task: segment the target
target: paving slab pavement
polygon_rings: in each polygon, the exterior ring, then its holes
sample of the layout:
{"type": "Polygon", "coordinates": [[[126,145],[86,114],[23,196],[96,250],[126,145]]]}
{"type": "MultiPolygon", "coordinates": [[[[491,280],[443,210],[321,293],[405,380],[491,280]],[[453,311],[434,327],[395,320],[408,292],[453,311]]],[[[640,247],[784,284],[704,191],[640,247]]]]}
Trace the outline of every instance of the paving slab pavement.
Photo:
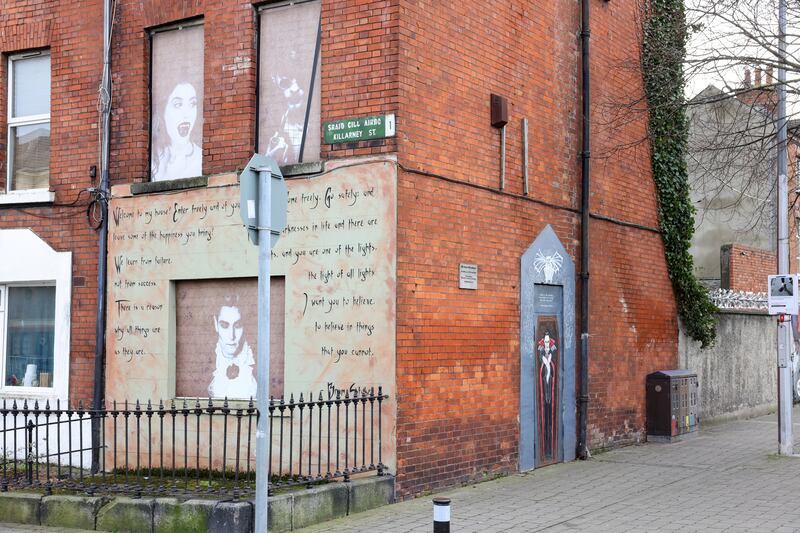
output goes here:
{"type": "MultiPolygon", "coordinates": [[[[484,532],[645,531],[663,531],[800,532],[800,459],[777,456],[777,417],[772,415],[701,428],[698,436],[676,443],[650,443],[622,448],[597,455],[588,460],[561,464],[435,494],[451,498],[451,532],[456,533],[484,532]]],[[[432,496],[407,501],[299,530],[303,533],[336,532],[429,533],[432,529],[432,496]]],[[[795,451],[800,452],[800,408],[794,408],[795,451]]]]}
{"type": "MultiPolygon", "coordinates": [[[[588,460],[562,464],[437,493],[452,498],[451,532],[456,533],[501,532],[637,531],[691,532],[708,531],[800,533],[800,459],[777,456],[777,423],[775,414],[762,417],[702,428],[696,437],[672,444],[651,443],[623,448],[598,455],[588,460]]],[[[304,533],[338,532],[359,533],[432,532],[432,496],[402,502],[296,531],[304,533]]],[[[84,533],[79,530],[0,523],[0,533],[84,533]]],[[[800,408],[794,408],[795,450],[800,451],[800,408]]]]}

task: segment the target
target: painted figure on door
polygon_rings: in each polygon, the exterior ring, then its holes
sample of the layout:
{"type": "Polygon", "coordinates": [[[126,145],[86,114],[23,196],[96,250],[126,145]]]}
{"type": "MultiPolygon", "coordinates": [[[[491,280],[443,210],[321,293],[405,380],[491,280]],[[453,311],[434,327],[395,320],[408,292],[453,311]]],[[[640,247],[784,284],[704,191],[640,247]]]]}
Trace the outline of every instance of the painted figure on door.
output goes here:
{"type": "Polygon", "coordinates": [[[557,385],[558,375],[558,362],[555,356],[558,349],[556,339],[552,337],[550,329],[544,329],[544,335],[538,340],[536,349],[538,356],[537,384],[539,393],[539,414],[540,456],[543,461],[556,460],[557,425],[558,427],[556,406],[558,402],[558,389],[557,385]]]}

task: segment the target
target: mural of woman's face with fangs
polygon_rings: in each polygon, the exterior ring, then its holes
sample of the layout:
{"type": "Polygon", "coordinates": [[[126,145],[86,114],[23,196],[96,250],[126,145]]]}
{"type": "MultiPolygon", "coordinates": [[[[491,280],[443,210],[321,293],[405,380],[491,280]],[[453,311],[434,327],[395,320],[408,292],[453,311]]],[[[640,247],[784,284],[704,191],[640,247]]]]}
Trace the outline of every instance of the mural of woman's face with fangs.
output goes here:
{"type": "Polygon", "coordinates": [[[190,83],[179,83],[174,87],[167,100],[164,112],[164,122],[167,133],[173,146],[183,145],[191,143],[191,133],[195,125],[197,117],[197,95],[194,86],[190,83]]]}

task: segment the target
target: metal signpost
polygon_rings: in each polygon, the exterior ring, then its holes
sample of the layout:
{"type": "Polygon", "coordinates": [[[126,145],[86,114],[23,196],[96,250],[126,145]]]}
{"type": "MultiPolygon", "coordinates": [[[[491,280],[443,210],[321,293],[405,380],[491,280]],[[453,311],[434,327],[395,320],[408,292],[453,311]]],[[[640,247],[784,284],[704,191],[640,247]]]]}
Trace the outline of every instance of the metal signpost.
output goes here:
{"type": "MultiPolygon", "coordinates": [[[[779,0],[778,12],[779,32],[777,103],[777,164],[778,184],[777,189],[778,199],[777,203],[778,215],[778,275],[789,274],[788,186],[787,179],[788,171],[786,97],[786,0],[779,0]]],[[[792,407],[793,403],[791,368],[789,361],[791,335],[790,327],[791,321],[781,320],[778,325],[778,403],[779,453],[783,455],[793,455],[792,407]]],[[[795,276],[794,283],[794,298],[797,296],[797,280],[795,276]]],[[[793,314],[797,314],[796,299],[795,306],[793,314]]],[[[772,286],[770,286],[770,295],[772,295],[772,286]]]]}
{"type": "MultiPolygon", "coordinates": [[[[792,442],[791,418],[792,400],[792,368],[790,364],[790,356],[793,346],[791,334],[791,317],[798,314],[798,276],[786,274],[768,275],[768,314],[778,316],[777,346],[778,392],[779,453],[783,455],[793,455],[792,442]]],[[[781,268],[788,270],[788,266],[782,265],[781,268]]]]}
{"type": "Polygon", "coordinates": [[[250,160],[240,176],[240,210],[242,219],[247,229],[250,240],[259,247],[258,300],[257,399],[258,418],[256,433],[256,477],[255,532],[268,532],[267,514],[268,506],[268,451],[269,419],[268,412],[270,344],[270,267],[271,251],[286,223],[286,208],[288,200],[288,192],[278,165],[272,158],[257,154],[250,160]]]}

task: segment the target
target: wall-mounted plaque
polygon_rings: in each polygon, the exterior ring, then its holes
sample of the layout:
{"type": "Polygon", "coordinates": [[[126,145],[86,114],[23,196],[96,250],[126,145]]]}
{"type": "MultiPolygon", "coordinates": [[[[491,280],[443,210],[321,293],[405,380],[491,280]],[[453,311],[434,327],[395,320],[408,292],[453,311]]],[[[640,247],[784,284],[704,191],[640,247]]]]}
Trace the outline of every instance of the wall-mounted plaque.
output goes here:
{"type": "Polygon", "coordinates": [[[478,286],[478,265],[474,264],[467,264],[461,263],[459,266],[459,288],[464,289],[477,290],[478,286]]]}

